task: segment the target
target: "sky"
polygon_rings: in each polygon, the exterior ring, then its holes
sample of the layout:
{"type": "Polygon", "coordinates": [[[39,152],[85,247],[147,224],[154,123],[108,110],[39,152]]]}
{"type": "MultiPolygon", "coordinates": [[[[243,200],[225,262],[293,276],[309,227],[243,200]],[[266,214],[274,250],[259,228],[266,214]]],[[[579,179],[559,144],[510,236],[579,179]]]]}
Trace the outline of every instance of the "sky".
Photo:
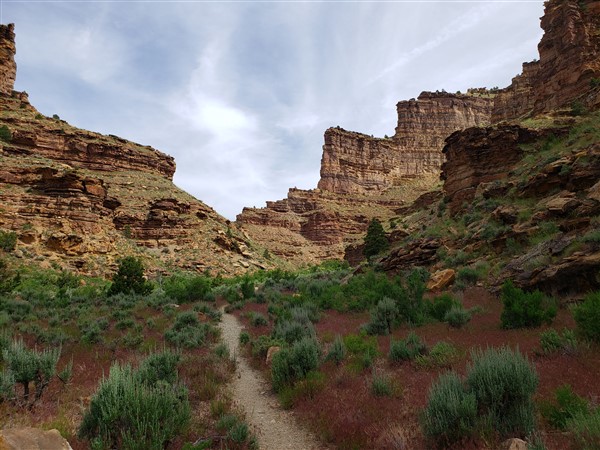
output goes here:
{"type": "Polygon", "coordinates": [[[376,136],[393,135],[397,120],[395,106],[398,101],[413,98],[425,90],[465,91],[470,87],[506,87],[521,70],[521,63],[538,57],[537,46],[542,34],[538,21],[543,13],[543,1],[294,1],[232,1],[0,0],[0,23],[15,23],[18,71],[15,89],[27,91],[32,104],[45,115],[57,114],[74,126],[121,137],[162,150],[176,159],[175,183],[231,220],[246,206],[264,206],[265,201],[285,198],[290,187],[313,189],[318,182],[324,131],[331,125],[376,136]]]}

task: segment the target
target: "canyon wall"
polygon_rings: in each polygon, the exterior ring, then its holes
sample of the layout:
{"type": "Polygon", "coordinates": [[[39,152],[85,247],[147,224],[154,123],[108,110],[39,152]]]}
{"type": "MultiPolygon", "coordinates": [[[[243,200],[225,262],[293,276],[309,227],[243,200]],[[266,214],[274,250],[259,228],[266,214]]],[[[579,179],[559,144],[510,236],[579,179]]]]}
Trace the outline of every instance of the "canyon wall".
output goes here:
{"type": "Polygon", "coordinates": [[[4,25],[0,25],[0,95],[11,95],[13,90],[16,77],[16,65],[14,57],[16,52],[14,28],[14,24],[4,25]]]}
{"type": "Polygon", "coordinates": [[[600,97],[598,89],[600,85],[600,12],[600,1],[590,0],[554,0],[546,3],[544,15],[540,21],[544,34],[538,46],[539,60],[524,64],[522,73],[513,79],[512,84],[498,93],[492,113],[492,122],[496,123],[505,120],[511,121],[535,115],[551,113],[563,109],[570,109],[576,101],[584,107],[593,108],[600,104],[600,97]]]}
{"type": "Polygon", "coordinates": [[[151,147],[140,145],[112,135],[107,136],[76,128],[59,119],[42,116],[29,102],[27,94],[13,91],[14,73],[14,33],[12,25],[0,28],[0,70],[3,91],[0,95],[0,126],[8,128],[10,136],[3,135],[0,139],[0,232],[14,231],[19,239],[14,254],[19,258],[36,260],[43,265],[68,268],[95,275],[105,275],[113,269],[118,258],[130,254],[141,256],[152,271],[173,268],[228,274],[233,274],[264,267],[261,252],[256,253],[248,239],[211,208],[176,187],[171,181],[176,168],[173,158],[151,147]]]}

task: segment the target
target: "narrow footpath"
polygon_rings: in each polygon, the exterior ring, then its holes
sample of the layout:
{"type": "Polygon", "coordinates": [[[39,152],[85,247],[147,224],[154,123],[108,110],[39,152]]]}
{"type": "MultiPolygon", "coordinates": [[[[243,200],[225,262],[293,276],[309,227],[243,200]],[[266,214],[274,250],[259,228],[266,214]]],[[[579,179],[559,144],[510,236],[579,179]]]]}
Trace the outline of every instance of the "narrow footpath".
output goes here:
{"type": "Polygon", "coordinates": [[[284,410],[280,407],[277,397],[272,393],[270,384],[263,380],[261,374],[251,368],[245,358],[239,353],[239,336],[242,328],[237,318],[230,314],[223,312],[222,320],[220,324],[223,340],[229,348],[231,355],[236,355],[237,365],[236,373],[231,385],[234,402],[245,414],[251,429],[259,440],[260,450],[282,450],[286,449],[303,450],[313,450],[327,448],[318,443],[312,435],[297,424],[292,412],[284,410]]]}

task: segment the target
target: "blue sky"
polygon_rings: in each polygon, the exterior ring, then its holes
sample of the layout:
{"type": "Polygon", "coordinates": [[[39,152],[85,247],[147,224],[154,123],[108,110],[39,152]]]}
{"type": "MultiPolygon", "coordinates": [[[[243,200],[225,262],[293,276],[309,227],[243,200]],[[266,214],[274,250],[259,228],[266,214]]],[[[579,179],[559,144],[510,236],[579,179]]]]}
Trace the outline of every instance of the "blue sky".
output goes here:
{"type": "Polygon", "coordinates": [[[27,90],[33,105],[46,115],[57,114],[75,126],[127,138],[175,156],[177,167],[175,183],[232,220],[243,206],[264,206],[264,201],[285,198],[289,187],[315,188],[318,179],[324,130],[332,125],[377,136],[393,135],[396,122],[395,104],[427,90],[465,91],[468,87],[505,87],[521,69],[521,63],[538,57],[537,46],[542,33],[538,21],[543,13],[543,2],[418,2],[330,1],[326,2],[72,1],[34,1],[2,0],[2,23],[15,22],[17,39],[17,90],[27,90]]]}

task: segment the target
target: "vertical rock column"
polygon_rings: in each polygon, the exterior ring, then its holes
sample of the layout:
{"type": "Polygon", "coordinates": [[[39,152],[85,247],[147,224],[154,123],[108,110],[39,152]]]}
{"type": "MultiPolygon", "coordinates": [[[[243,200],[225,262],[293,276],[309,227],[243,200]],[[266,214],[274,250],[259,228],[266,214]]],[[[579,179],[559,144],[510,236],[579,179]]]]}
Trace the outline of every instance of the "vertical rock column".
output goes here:
{"type": "Polygon", "coordinates": [[[8,25],[0,25],[0,94],[11,95],[13,90],[16,77],[16,63],[14,58],[16,51],[15,41],[14,24],[10,24],[8,25]]]}

